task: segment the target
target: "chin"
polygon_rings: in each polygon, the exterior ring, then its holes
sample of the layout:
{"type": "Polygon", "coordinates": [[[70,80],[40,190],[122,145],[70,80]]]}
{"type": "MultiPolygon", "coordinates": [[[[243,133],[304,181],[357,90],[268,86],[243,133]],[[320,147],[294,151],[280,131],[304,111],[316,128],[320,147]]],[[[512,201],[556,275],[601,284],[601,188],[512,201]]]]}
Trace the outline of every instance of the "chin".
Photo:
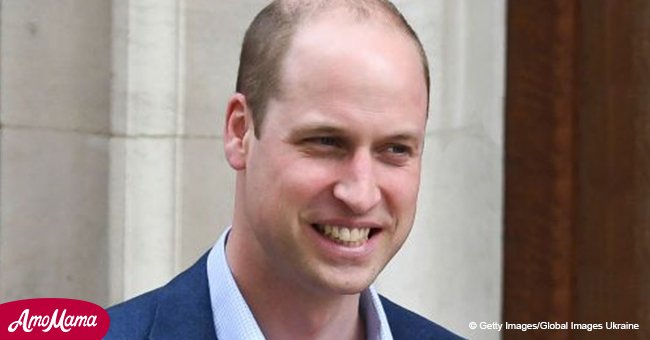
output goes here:
{"type": "Polygon", "coordinates": [[[347,276],[344,274],[340,274],[339,276],[336,280],[329,280],[325,284],[329,290],[336,294],[341,295],[352,295],[360,293],[369,287],[372,283],[374,279],[364,278],[360,278],[353,280],[343,280],[337,279],[340,278],[344,278],[347,276]]]}

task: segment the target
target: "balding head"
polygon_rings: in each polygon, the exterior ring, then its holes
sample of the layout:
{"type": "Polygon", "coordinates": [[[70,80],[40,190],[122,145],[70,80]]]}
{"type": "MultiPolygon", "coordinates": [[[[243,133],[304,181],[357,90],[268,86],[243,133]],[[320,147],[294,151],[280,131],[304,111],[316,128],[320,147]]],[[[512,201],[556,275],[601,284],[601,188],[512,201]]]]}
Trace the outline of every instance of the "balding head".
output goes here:
{"type": "Polygon", "coordinates": [[[263,9],[255,18],[246,32],[241,52],[236,91],[244,95],[252,114],[255,127],[255,135],[259,137],[264,119],[268,100],[273,97],[281,94],[282,67],[296,31],[303,25],[318,17],[330,14],[343,14],[358,22],[371,21],[387,25],[403,33],[411,39],[421,58],[423,75],[428,95],[430,85],[428,64],[425,52],[416,34],[405,19],[394,5],[388,1],[383,0],[276,0],[263,9]]]}

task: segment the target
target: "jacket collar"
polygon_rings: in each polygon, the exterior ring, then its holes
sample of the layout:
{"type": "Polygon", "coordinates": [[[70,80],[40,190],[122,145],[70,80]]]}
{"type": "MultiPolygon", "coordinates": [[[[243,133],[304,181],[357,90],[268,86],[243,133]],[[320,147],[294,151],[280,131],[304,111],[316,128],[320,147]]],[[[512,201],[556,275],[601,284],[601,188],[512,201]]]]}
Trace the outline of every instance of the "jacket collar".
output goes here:
{"type": "Polygon", "coordinates": [[[211,309],[207,276],[206,253],[191,267],[168,283],[161,291],[150,332],[150,339],[201,339],[216,340],[212,311],[211,309]]]}

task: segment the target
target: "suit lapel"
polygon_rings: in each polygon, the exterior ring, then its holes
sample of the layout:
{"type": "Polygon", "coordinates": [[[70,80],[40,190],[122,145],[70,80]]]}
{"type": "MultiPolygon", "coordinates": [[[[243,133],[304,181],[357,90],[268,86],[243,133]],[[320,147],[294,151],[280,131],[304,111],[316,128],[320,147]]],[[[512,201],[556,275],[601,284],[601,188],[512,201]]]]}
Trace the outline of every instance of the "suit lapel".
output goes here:
{"type": "Polygon", "coordinates": [[[150,339],[216,339],[208,286],[206,261],[207,253],[190,268],[176,277],[161,290],[150,334],[150,339]]]}

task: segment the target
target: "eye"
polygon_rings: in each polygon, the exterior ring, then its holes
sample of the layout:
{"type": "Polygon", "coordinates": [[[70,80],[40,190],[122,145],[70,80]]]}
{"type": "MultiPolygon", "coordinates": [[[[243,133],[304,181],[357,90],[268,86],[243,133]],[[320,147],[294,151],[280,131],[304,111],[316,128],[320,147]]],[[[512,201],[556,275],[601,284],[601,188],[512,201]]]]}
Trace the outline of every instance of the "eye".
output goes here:
{"type": "Polygon", "coordinates": [[[337,137],[329,136],[320,136],[316,137],[307,138],[306,143],[318,146],[331,147],[340,147],[342,146],[342,142],[337,137]]]}
{"type": "Polygon", "coordinates": [[[346,142],[343,138],[337,136],[325,135],[320,136],[306,137],[300,141],[299,145],[300,149],[308,155],[316,157],[340,157],[345,155],[348,150],[346,142]]]}
{"type": "Polygon", "coordinates": [[[321,137],[316,137],[314,141],[322,145],[332,146],[336,146],[340,145],[339,141],[336,138],[328,136],[325,136],[321,137]]]}
{"type": "Polygon", "coordinates": [[[412,147],[406,145],[400,144],[390,144],[385,147],[382,151],[381,156],[386,163],[397,166],[405,165],[414,155],[415,153],[412,147]]]}
{"type": "Polygon", "coordinates": [[[410,147],[403,145],[395,144],[397,145],[391,145],[385,150],[390,153],[400,155],[398,154],[406,155],[410,155],[412,154],[411,149],[410,147]]]}

